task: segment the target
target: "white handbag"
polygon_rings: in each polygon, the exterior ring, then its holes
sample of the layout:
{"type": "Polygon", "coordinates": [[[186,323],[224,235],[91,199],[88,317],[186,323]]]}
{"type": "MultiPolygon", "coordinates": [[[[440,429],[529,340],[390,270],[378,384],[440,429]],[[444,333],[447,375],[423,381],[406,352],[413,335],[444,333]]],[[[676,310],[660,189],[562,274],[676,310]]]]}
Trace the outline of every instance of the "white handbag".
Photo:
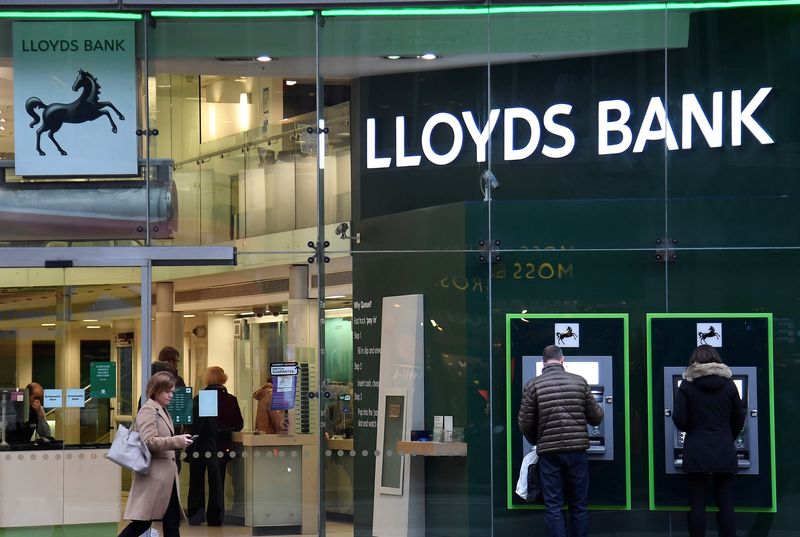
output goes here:
{"type": "Polygon", "coordinates": [[[148,475],[151,459],[151,454],[145,443],[141,438],[139,433],[133,430],[133,426],[130,431],[124,426],[120,424],[112,444],[106,457],[113,462],[123,467],[131,470],[142,475],[148,475]]]}

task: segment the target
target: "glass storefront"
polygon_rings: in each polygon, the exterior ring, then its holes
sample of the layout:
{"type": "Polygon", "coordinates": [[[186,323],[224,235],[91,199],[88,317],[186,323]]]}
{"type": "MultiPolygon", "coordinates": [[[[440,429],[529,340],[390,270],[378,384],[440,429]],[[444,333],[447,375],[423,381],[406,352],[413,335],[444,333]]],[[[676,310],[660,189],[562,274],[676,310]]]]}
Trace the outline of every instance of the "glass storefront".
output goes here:
{"type": "Polygon", "coordinates": [[[133,477],[104,458],[119,424],[130,425],[159,351],[173,347],[185,386],[171,413],[182,431],[193,432],[208,419],[225,429],[212,448],[181,453],[180,490],[186,535],[257,535],[324,535],[357,537],[526,535],[544,531],[542,508],[513,494],[526,444],[516,425],[522,384],[536,374],[544,345],[559,344],[605,405],[607,420],[590,434],[590,533],[601,535],[688,535],[681,438],[669,427],[674,373],[701,341],[714,345],[734,369],[750,420],[737,444],[740,472],[734,479],[738,536],[800,535],[791,512],[798,502],[792,414],[800,298],[792,279],[800,246],[794,178],[800,165],[794,122],[800,87],[795,65],[800,28],[797,9],[782,2],[707,2],[361,6],[350,10],[323,4],[286,11],[264,5],[187,11],[114,3],[116,11],[75,12],[66,3],[46,11],[12,11],[0,0],[0,340],[0,537],[75,534],[110,537],[118,533],[133,477]],[[242,423],[225,424],[213,388],[218,383],[235,397],[242,423]]]}

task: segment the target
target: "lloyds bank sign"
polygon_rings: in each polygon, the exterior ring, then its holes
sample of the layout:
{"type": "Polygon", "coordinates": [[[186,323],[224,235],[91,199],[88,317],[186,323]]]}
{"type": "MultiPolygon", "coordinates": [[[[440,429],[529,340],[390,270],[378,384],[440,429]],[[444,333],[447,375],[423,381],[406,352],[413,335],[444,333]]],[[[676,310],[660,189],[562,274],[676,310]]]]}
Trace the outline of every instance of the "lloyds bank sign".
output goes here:
{"type": "MultiPolygon", "coordinates": [[[[467,109],[459,113],[440,112],[429,116],[419,132],[412,132],[406,128],[406,116],[400,114],[394,118],[394,140],[379,139],[378,132],[387,133],[387,127],[374,117],[366,118],[366,157],[368,169],[420,167],[424,160],[434,165],[445,166],[457,160],[467,144],[473,144],[477,162],[485,162],[490,141],[502,143],[502,157],[504,161],[519,161],[536,158],[555,159],[568,158],[576,148],[575,124],[572,118],[574,107],[568,103],[555,103],[543,111],[522,107],[513,107],[490,110],[487,121],[479,123],[474,112],[467,109]],[[407,147],[421,147],[421,154],[415,154],[407,147]],[[381,152],[377,149],[393,146],[395,151],[381,152]],[[444,139],[449,140],[445,148],[440,141],[444,139]]],[[[599,156],[610,156],[628,152],[641,153],[657,142],[670,151],[689,150],[696,146],[709,148],[738,147],[749,137],[762,145],[773,144],[774,140],[757,118],[759,110],[769,97],[772,87],[761,87],[755,93],[746,95],[742,90],[718,91],[712,93],[710,109],[703,107],[695,93],[684,93],[680,99],[680,122],[669,120],[663,98],[651,97],[641,121],[633,121],[634,111],[628,101],[619,99],[597,101],[594,149],[599,156]]]]}

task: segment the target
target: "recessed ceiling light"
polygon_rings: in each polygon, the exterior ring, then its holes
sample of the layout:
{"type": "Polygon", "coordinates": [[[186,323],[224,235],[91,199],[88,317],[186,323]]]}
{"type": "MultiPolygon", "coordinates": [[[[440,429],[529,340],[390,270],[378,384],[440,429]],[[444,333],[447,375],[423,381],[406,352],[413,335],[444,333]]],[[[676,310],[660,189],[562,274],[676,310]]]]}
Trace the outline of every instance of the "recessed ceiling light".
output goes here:
{"type": "Polygon", "coordinates": [[[251,311],[249,312],[243,312],[239,313],[239,315],[244,316],[250,316],[255,315],[255,313],[251,311]]]}
{"type": "Polygon", "coordinates": [[[274,59],[270,56],[266,55],[261,55],[256,58],[257,61],[262,62],[269,62],[273,60],[274,59]]]}
{"type": "Polygon", "coordinates": [[[326,299],[338,299],[345,298],[345,295],[334,295],[330,296],[327,296],[326,299]]]}
{"type": "Polygon", "coordinates": [[[4,118],[0,118],[0,123],[5,123],[6,121],[6,119],[4,118]]]}
{"type": "Polygon", "coordinates": [[[56,326],[56,323],[41,323],[41,326],[46,327],[52,327],[56,326]]]}
{"type": "Polygon", "coordinates": [[[224,316],[235,316],[239,314],[236,313],[225,313],[224,316]]]}
{"type": "Polygon", "coordinates": [[[99,320],[95,319],[83,319],[82,322],[96,322],[99,320]]]}
{"type": "Polygon", "coordinates": [[[419,59],[425,60],[429,60],[427,61],[438,59],[437,55],[433,53],[426,53],[419,56],[419,59]]]}
{"type": "Polygon", "coordinates": [[[385,56],[385,59],[393,60],[397,60],[401,58],[401,56],[399,55],[389,55],[385,56]]]}
{"type": "Polygon", "coordinates": [[[99,325],[87,325],[86,328],[89,329],[99,329],[102,327],[99,325]]]}
{"type": "Polygon", "coordinates": [[[285,83],[288,86],[293,86],[297,84],[297,81],[295,80],[286,80],[285,83]]]}
{"type": "Polygon", "coordinates": [[[195,316],[195,314],[184,314],[183,317],[186,318],[194,318],[195,316]]]}

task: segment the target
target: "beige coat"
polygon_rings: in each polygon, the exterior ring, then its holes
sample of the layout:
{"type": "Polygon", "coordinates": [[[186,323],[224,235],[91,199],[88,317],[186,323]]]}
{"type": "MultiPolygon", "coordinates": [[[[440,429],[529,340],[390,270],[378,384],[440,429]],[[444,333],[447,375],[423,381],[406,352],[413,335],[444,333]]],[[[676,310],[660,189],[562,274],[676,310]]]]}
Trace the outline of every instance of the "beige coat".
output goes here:
{"type": "MultiPolygon", "coordinates": [[[[178,495],[180,499],[179,483],[174,450],[184,448],[184,440],[174,436],[174,428],[170,413],[157,402],[149,398],[139,411],[135,419],[136,429],[150,450],[152,457],[148,475],[134,474],[133,480],[124,516],[124,520],[140,520],[145,521],[162,519],[168,507],[174,483],[178,488],[178,495]]],[[[185,518],[181,510],[181,517],[185,518]]]]}

